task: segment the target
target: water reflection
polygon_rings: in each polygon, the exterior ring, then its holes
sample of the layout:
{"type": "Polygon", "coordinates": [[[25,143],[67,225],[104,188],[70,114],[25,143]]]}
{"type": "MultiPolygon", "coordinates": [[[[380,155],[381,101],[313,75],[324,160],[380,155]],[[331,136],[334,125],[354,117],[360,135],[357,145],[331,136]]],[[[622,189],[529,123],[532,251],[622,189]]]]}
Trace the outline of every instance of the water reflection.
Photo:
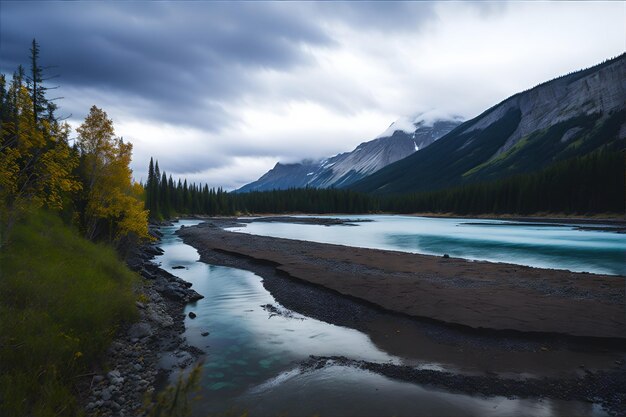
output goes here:
{"type": "Polygon", "coordinates": [[[574,416],[604,415],[597,405],[548,400],[536,401],[510,399],[502,397],[484,398],[449,393],[444,391],[392,380],[374,373],[340,366],[333,366],[307,373],[292,372],[284,374],[275,379],[281,381],[275,384],[271,381],[257,389],[252,389],[243,397],[252,406],[248,409],[255,415],[288,415],[365,416],[545,416],[561,415],[574,416]]]}
{"type": "MultiPolygon", "coordinates": [[[[200,263],[197,251],[181,242],[173,233],[176,227],[167,227],[161,244],[165,253],[157,259],[165,269],[192,283],[194,288],[206,297],[187,307],[186,312],[193,311],[198,315],[195,319],[187,318],[185,336],[190,343],[207,351],[202,379],[201,398],[194,403],[194,416],[204,416],[235,408],[249,411],[251,415],[359,415],[363,416],[396,415],[558,415],[564,412],[568,415],[604,415],[601,410],[590,404],[567,402],[472,397],[393,380],[368,371],[340,366],[334,366],[303,372],[298,365],[311,355],[328,356],[338,355],[375,362],[407,363],[411,361],[388,353],[373,343],[368,336],[356,330],[330,324],[296,314],[276,315],[261,306],[270,304],[280,311],[284,309],[263,287],[260,277],[250,272],[200,263]],[[185,269],[171,269],[182,265],[185,269]]],[[[182,221],[187,226],[198,222],[182,221]]]]}

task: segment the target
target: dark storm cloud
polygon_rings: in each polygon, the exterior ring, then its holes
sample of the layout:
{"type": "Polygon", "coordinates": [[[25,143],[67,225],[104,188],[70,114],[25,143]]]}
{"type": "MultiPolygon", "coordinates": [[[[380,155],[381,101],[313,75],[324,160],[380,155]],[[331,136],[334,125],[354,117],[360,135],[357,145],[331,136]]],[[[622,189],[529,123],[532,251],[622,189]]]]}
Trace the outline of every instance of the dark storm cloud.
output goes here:
{"type": "Polygon", "coordinates": [[[41,61],[46,64],[57,64],[61,85],[69,87],[85,87],[129,95],[130,100],[144,99],[148,105],[142,110],[145,115],[176,123],[189,123],[209,128],[227,121],[217,102],[235,98],[243,92],[254,88],[249,73],[257,68],[284,69],[299,65],[306,65],[309,58],[300,46],[304,44],[317,45],[331,45],[332,41],[306,17],[291,13],[288,5],[245,3],[101,3],[87,2],[23,3],[3,2],[2,6],[0,51],[3,72],[12,72],[19,62],[26,64],[30,42],[34,36],[41,45],[41,61]]]}
{"type": "MultiPolygon", "coordinates": [[[[339,22],[365,30],[414,30],[416,25],[430,15],[432,3],[388,2],[285,3],[227,2],[0,2],[0,54],[2,58],[1,72],[11,73],[19,63],[26,64],[30,42],[34,36],[41,45],[41,61],[47,65],[56,65],[61,87],[86,87],[126,97],[129,103],[142,102],[134,112],[137,116],[217,130],[227,125],[235,115],[226,114],[220,103],[232,102],[258,88],[250,72],[260,69],[286,71],[295,66],[310,65],[312,59],[303,46],[310,45],[332,47],[335,42],[323,27],[326,22],[339,22]]],[[[66,99],[62,104],[67,113],[85,113],[76,102],[66,99]]]]}
{"type": "MultiPolygon", "coordinates": [[[[405,39],[437,19],[436,4],[431,2],[213,2],[207,1],[159,2],[24,2],[0,0],[0,71],[10,75],[20,63],[28,68],[28,50],[33,37],[41,44],[41,64],[57,66],[47,72],[61,76],[52,82],[62,87],[51,94],[66,96],[60,103],[62,115],[72,114],[72,122],[80,121],[93,103],[107,110],[117,124],[126,123],[125,130],[117,132],[135,143],[135,160],[144,161],[155,155],[169,173],[200,173],[204,170],[225,168],[231,163],[244,170],[247,163],[235,159],[283,155],[296,160],[300,154],[317,154],[327,141],[316,140],[316,132],[287,132],[275,141],[271,130],[262,141],[255,125],[240,123],[242,109],[262,107],[265,114],[286,114],[291,101],[312,103],[342,117],[381,107],[376,88],[377,79],[361,81],[359,66],[334,76],[332,65],[321,70],[322,61],[336,51],[349,53],[360,48],[377,59],[395,60],[393,54],[385,55],[386,43],[374,52],[366,51],[370,38],[388,37],[392,49],[394,38],[405,39]],[[144,129],[147,125],[161,131],[152,136],[144,129]],[[295,138],[306,137],[305,143],[294,146],[295,138]],[[143,126],[128,128],[134,121],[143,126]]],[[[137,162],[138,179],[144,175],[142,163],[137,162]]],[[[478,5],[488,13],[500,8],[478,5]]],[[[274,120],[278,125],[284,120],[279,117],[274,120]]],[[[358,63],[367,67],[368,60],[358,63]]]]}

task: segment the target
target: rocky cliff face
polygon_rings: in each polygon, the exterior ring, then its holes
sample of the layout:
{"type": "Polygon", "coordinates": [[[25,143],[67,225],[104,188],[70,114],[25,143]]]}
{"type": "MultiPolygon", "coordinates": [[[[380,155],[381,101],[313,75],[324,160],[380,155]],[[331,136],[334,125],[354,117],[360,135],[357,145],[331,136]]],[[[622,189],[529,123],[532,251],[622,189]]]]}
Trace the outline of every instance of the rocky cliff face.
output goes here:
{"type": "Polygon", "coordinates": [[[626,141],[626,53],[620,56],[591,68],[566,75],[517,94],[487,110],[477,117],[464,123],[426,149],[388,166],[350,186],[357,191],[389,193],[427,191],[479,181],[496,179],[540,169],[559,161],[584,155],[599,149],[619,150],[624,148],[626,141]]]}
{"type": "Polygon", "coordinates": [[[468,126],[463,132],[469,132],[487,127],[500,118],[511,109],[519,109],[521,113],[521,119],[518,127],[498,150],[496,156],[510,149],[521,139],[538,130],[545,129],[580,115],[606,114],[624,107],[626,96],[626,68],[624,54],[620,58],[597,66],[597,70],[590,69],[570,74],[548,82],[521,93],[516,94],[475,119],[475,123],[467,122],[468,126]]]}
{"type": "Polygon", "coordinates": [[[275,167],[256,181],[242,187],[236,192],[265,191],[275,189],[300,188],[308,186],[317,188],[344,187],[379,170],[384,167],[428,146],[460,124],[459,120],[441,120],[431,121],[423,120],[419,116],[412,119],[409,124],[403,123],[396,126],[392,125],[384,134],[388,135],[361,144],[352,151],[343,153],[318,161],[306,160],[300,163],[290,164],[277,163],[275,167]]]}

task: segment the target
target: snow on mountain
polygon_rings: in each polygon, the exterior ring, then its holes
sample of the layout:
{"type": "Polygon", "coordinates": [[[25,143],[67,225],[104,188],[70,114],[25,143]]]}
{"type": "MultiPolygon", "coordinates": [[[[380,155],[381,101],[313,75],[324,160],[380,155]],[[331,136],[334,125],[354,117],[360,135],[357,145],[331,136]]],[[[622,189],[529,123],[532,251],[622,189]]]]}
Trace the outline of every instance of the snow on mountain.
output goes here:
{"type": "Polygon", "coordinates": [[[595,66],[559,77],[518,93],[493,106],[471,120],[464,123],[423,151],[419,141],[420,151],[352,185],[352,189],[363,192],[397,193],[430,191],[485,181],[491,181],[541,170],[560,162],[584,156],[596,151],[623,150],[626,137],[626,53],[595,66]]]}
{"type": "Polygon", "coordinates": [[[306,186],[319,188],[344,187],[377,171],[384,167],[426,147],[455,128],[461,122],[458,117],[443,119],[441,115],[434,112],[427,112],[408,118],[402,118],[395,122],[386,130],[392,133],[358,145],[353,151],[338,154],[320,161],[314,161],[308,160],[293,164],[284,164],[280,163],[257,180],[240,188],[236,192],[262,191],[306,186]]]}
{"type": "Polygon", "coordinates": [[[441,121],[456,121],[460,123],[464,120],[459,115],[453,115],[437,110],[428,110],[430,111],[420,113],[410,116],[404,116],[395,121],[383,132],[376,138],[388,137],[392,136],[397,131],[408,133],[413,133],[418,127],[433,127],[436,122],[441,121]]]}

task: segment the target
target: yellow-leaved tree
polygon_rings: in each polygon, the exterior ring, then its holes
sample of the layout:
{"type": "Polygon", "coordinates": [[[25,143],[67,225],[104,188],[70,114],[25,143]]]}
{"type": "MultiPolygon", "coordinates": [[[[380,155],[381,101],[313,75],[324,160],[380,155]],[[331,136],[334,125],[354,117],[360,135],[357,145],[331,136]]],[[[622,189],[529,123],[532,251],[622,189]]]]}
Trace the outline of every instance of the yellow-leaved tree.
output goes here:
{"type": "Polygon", "coordinates": [[[0,152],[0,245],[4,243],[14,223],[26,213],[44,206],[53,209],[62,209],[64,194],[80,190],[81,185],[71,173],[78,164],[78,160],[72,153],[67,141],[70,127],[66,124],[52,123],[47,120],[36,120],[33,115],[33,104],[25,86],[18,85],[12,93],[15,97],[15,121],[3,123],[0,129],[0,137],[4,138],[0,152]]]}
{"type": "Polygon", "coordinates": [[[132,171],[130,167],[132,145],[115,136],[113,122],[102,109],[92,105],[89,115],[77,130],[78,136],[77,143],[81,159],[81,171],[84,187],[82,224],[86,237],[92,240],[99,239],[107,239],[120,246],[132,238],[148,238],[147,220],[148,213],[145,209],[142,196],[143,188],[140,184],[132,182],[132,171]]]}

